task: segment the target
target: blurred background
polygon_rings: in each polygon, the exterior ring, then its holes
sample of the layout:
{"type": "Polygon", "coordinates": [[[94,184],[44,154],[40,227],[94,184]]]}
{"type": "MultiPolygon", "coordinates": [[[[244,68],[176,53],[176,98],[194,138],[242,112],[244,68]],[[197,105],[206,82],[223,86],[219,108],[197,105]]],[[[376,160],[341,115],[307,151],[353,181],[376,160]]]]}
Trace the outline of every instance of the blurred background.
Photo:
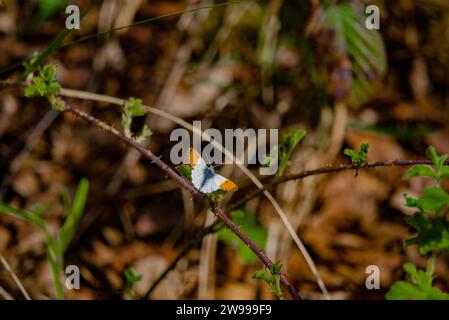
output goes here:
{"type": "MultiPolygon", "coordinates": [[[[135,0],[69,1],[80,6],[82,28],[64,33],[68,0],[23,1],[5,0],[0,7],[0,79],[19,79],[25,70],[22,63],[47,50],[46,61],[56,64],[56,77],[61,86],[125,99],[133,97],[187,121],[202,120],[202,128],[278,128],[282,134],[296,128],[308,130],[305,138],[293,152],[286,173],[293,173],[339,163],[351,163],[342,150],[369,143],[368,160],[422,159],[427,145],[433,145],[441,153],[449,153],[449,75],[449,3],[445,0],[350,1],[286,0],[221,2],[207,1],[150,1],[135,0]],[[365,27],[365,6],[374,4],[380,8],[380,30],[370,30],[365,27]],[[134,25],[139,20],[168,15],[161,19],[134,25]],[[63,37],[59,46],[51,45],[61,32],[63,37]],[[104,33],[99,37],[84,38],[97,33],[104,33]]],[[[43,100],[23,98],[20,88],[2,87],[0,93],[0,200],[12,206],[38,212],[53,232],[62,226],[65,213],[60,190],[73,195],[81,178],[86,177],[90,184],[85,210],[75,235],[65,253],[64,264],[80,267],[81,289],[64,291],[67,299],[125,299],[141,297],[183,249],[215,218],[173,181],[168,180],[155,165],[133,153],[125,145],[80,119],[51,111],[43,100]],[[143,278],[129,291],[125,270],[130,267],[143,278]]],[[[426,184],[424,179],[402,180],[406,168],[379,168],[359,171],[356,177],[353,171],[311,177],[282,184],[270,190],[309,251],[332,299],[381,299],[394,281],[404,278],[402,264],[407,261],[424,268],[426,263],[416,247],[404,247],[403,241],[414,233],[402,220],[415,211],[405,208],[403,193],[418,195],[426,184]],[[380,268],[380,290],[368,290],[365,285],[366,267],[373,264],[380,268]]],[[[250,278],[262,265],[236,241],[221,233],[204,236],[148,296],[153,299],[274,299],[274,295],[265,283],[250,278]]],[[[312,272],[270,202],[259,196],[241,208],[239,222],[251,236],[256,237],[272,259],[282,263],[289,278],[306,299],[324,298],[312,272]]],[[[34,299],[57,298],[47,260],[44,234],[30,222],[0,214],[0,251],[34,299]]],[[[139,127],[145,120],[153,132],[148,147],[169,164],[170,134],[176,123],[149,113],[134,124],[139,127]]],[[[121,108],[105,102],[67,99],[73,105],[120,129],[121,108]]],[[[242,188],[227,201],[234,202],[252,188],[249,178],[236,166],[228,165],[218,170],[242,188]]],[[[438,259],[436,286],[449,291],[448,258],[438,259]]],[[[0,267],[0,286],[16,299],[21,298],[19,289],[5,269],[0,267]]]]}

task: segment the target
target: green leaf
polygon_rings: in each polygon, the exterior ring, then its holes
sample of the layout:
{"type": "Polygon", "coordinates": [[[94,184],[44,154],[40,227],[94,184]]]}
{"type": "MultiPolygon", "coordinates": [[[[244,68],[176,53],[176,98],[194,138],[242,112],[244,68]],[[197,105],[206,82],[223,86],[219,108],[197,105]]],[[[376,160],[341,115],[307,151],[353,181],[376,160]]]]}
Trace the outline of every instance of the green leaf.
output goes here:
{"type": "Polygon", "coordinates": [[[132,284],[133,284],[142,280],[143,276],[144,275],[137,274],[133,268],[132,267],[128,267],[125,271],[125,275],[128,282],[132,284]]]}
{"type": "Polygon", "coordinates": [[[262,162],[263,166],[271,167],[273,165],[278,161],[278,168],[276,176],[282,176],[285,170],[288,165],[289,160],[295,148],[299,142],[303,139],[306,134],[306,130],[300,130],[296,129],[287,133],[282,136],[282,140],[280,144],[272,149],[270,153],[262,162]]]}
{"type": "Polygon", "coordinates": [[[357,107],[367,101],[374,92],[372,82],[372,78],[385,74],[387,63],[385,46],[380,33],[376,30],[369,30],[365,28],[364,22],[366,18],[362,12],[357,12],[351,4],[345,3],[327,5],[320,16],[317,28],[323,30],[332,31],[334,35],[334,45],[337,51],[338,59],[342,60],[348,57],[351,62],[351,67],[352,77],[350,95],[350,102],[357,107]]]}
{"type": "Polygon", "coordinates": [[[423,210],[423,211],[438,212],[445,206],[449,203],[449,195],[442,188],[438,186],[430,187],[424,189],[422,194],[417,201],[417,207],[423,210]]]}
{"type": "Polygon", "coordinates": [[[8,214],[18,218],[26,220],[36,225],[44,234],[46,239],[47,251],[47,260],[50,266],[53,281],[55,286],[56,294],[59,299],[63,299],[63,289],[62,284],[60,279],[61,267],[61,253],[53,237],[50,233],[43,219],[39,215],[34,212],[12,207],[4,203],[0,203],[0,213],[8,214]]]}
{"type": "Polygon", "coordinates": [[[136,295],[133,288],[134,284],[142,280],[143,279],[143,275],[137,274],[135,271],[132,267],[128,267],[125,271],[126,282],[126,286],[125,291],[129,294],[131,298],[135,299],[136,295]]]}
{"type": "Polygon", "coordinates": [[[445,165],[441,170],[439,174],[438,179],[441,180],[449,178],[449,166],[445,165]]]}
{"type": "MultiPolygon", "coordinates": [[[[142,105],[142,99],[129,98],[123,105],[122,116],[122,125],[124,133],[128,137],[132,137],[131,127],[134,117],[141,117],[147,113],[146,109],[142,105]]],[[[145,141],[151,134],[151,132],[147,126],[144,126],[141,134],[138,138],[139,141],[145,141]]]]}
{"type": "MultiPolygon", "coordinates": [[[[249,211],[237,210],[232,212],[231,213],[231,218],[234,223],[253,240],[256,245],[263,249],[265,248],[268,235],[266,228],[259,224],[254,213],[249,211]]],[[[219,240],[227,244],[236,246],[236,250],[240,258],[244,264],[251,264],[256,263],[259,261],[256,255],[247,247],[245,243],[238,238],[234,233],[227,229],[221,229],[218,233],[219,240]]]]}
{"type": "Polygon", "coordinates": [[[29,211],[13,207],[8,205],[4,203],[0,203],[0,213],[4,213],[7,214],[29,221],[33,223],[43,231],[48,234],[48,231],[44,221],[39,215],[34,212],[29,211]]]}
{"type": "Polygon", "coordinates": [[[282,268],[282,264],[278,262],[272,265],[270,269],[266,268],[258,270],[254,273],[252,277],[253,279],[262,280],[269,284],[276,296],[278,300],[283,300],[283,296],[282,289],[280,283],[280,273],[282,268]]]}
{"type": "Polygon", "coordinates": [[[419,164],[421,165],[416,165],[408,170],[404,175],[403,178],[407,180],[413,177],[419,176],[423,177],[427,177],[436,178],[436,174],[431,166],[427,165],[423,165],[419,164]]]}
{"type": "Polygon", "coordinates": [[[28,97],[34,97],[38,95],[37,88],[34,86],[30,86],[25,89],[25,96],[28,97]]]}
{"type": "Polygon", "coordinates": [[[33,78],[32,82],[25,90],[25,96],[30,97],[40,96],[46,98],[50,103],[52,108],[58,111],[63,111],[57,100],[56,95],[60,93],[61,88],[59,84],[54,80],[55,72],[55,66],[52,64],[48,64],[40,69],[37,75],[33,78]]]}
{"type": "Polygon", "coordinates": [[[344,150],[344,155],[345,155],[351,158],[351,163],[356,164],[360,167],[364,166],[366,163],[368,150],[370,145],[366,143],[362,143],[360,149],[361,150],[346,148],[344,150]]]}
{"type": "Polygon", "coordinates": [[[192,169],[193,170],[192,166],[186,164],[182,164],[175,167],[175,168],[184,178],[188,179],[189,182],[193,182],[191,180],[192,169]]]}
{"type": "Polygon", "coordinates": [[[55,66],[52,64],[48,64],[44,66],[43,67],[40,72],[40,76],[44,82],[49,83],[53,81],[54,80],[55,72],[55,66]]]}
{"type": "Polygon", "coordinates": [[[59,93],[61,89],[61,88],[60,84],[56,82],[53,82],[48,85],[48,92],[49,94],[53,94],[54,95],[59,93]]]}
{"type": "Polygon", "coordinates": [[[403,281],[398,281],[393,284],[386,295],[386,299],[391,300],[449,300],[449,294],[441,292],[438,288],[432,286],[433,278],[433,272],[418,270],[410,263],[405,263],[403,267],[404,269],[411,279],[411,282],[403,281]]]}
{"type": "Polygon", "coordinates": [[[429,159],[431,159],[435,166],[437,174],[438,173],[439,173],[444,164],[445,161],[448,157],[448,155],[445,155],[439,156],[436,150],[433,146],[429,146],[427,150],[426,149],[426,154],[429,159]]]}
{"type": "Polygon", "coordinates": [[[405,206],[410,207],[417,207],[417,205],[418,199],[410,197],[409,198],[406,194],[405,197],[405,202],[406,200],[405,206]]]}
{"type": "Polygon", "coordinates": [[[152,134],[152,132],[147,125],[144,125],[141,132],[137,138],[136,139],[138,143],[142,144],[147,143],[148,139],[152,134]]]}
{"type": "Polygon", "coordinates": [[[418,235],[413,238],[405,240],[406,246],[415,244],[419,246],[420,253],[424,255],[430,253],[435,253],[439,251],[444,252],[449,252],[449,222],[447,218],[443,216],[430,217],[421,212],[418,212],[413,216],[408,217],[404,220],[418,231],[418,235]]]}
{"type": "MultiPolygon", "coordinates": [[[[66,250],[77,230],[84,210],[87,198],[89,188],[89,184],[87,179],[82,179],[79,183],[75,197],[73,202],[70,206],[70,210],[63,225],[59,231],[59,239],[60,249],[63,254],[66,250]]],[[[65,202],[68,200],[66,198],[65,202]]]]}

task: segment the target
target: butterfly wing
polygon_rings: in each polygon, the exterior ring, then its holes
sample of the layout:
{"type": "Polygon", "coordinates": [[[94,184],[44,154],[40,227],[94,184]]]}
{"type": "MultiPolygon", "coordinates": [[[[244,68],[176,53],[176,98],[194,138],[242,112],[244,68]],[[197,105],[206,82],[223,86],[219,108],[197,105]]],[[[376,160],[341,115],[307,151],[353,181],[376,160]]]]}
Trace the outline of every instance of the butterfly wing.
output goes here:
{"type": "Polygon", "coordinates": [[[188,159],[189,164],[194,168],[198,165],[203,166],[205,167],[206,165],[205,161],[203,160],[201,156],[196,149],[192,148],[189,148],[188,159]]]}
{"type": "Polygon", "coordinates": [[[206,175],[207,165],[200,155],[196,149],[190,147],[188,157],[189,163],[192,167],[191,179],[193,184],[200,192],[205,193],[214,192],[209,190],[219,189],[213,183],[212,179],[208,179],[206,175]]]}
{"type": "Polygon", "coordinates": [[[236,184],[230,180],[220,175],[216,174],[213,177],[214,182],[219,188],[219,189],[230,192],[236,191],[238,188],[236,184]]]}
{"type": "Polygon", "coordinates": [[[191,177],[193,185],[202,193],[210,193],[219,190],[229,191],[233,191],[237,190],[237,185],[228,179],[220,175],[216,174],[212,168],[209,168],[196,149],[190,147],[188,156],[189,164],[193,167],[191,177]]]}

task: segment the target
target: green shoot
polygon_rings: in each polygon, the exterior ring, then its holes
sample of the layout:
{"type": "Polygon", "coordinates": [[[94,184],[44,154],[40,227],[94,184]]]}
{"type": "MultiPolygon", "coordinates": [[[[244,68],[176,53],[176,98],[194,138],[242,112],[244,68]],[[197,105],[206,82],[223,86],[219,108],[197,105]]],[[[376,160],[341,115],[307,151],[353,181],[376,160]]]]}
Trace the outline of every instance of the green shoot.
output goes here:
{"type": "MultiPolygon", "coordinates": [[[[133,118],[138,117],[144,116],[147,112],[142,106],[142,100],[140,99],[130,98],[124,103],[122,113],[122,125],[125,136],[132,138],[134,136],[131,129],[133,120],[133,118]]],[[[146,143],[147,139],[151,136],[151,131],[147,125],[144,125],[140,134],[136,138],[137,141],[142,144],[146,143]]]]}
{"type": "Polygon", "coordinates": [[[63,111],[63,108],[60,102],[58,101],[57,96],[59,93],[61,88],[59,84],[55,79],[55,65],[49,64],[41,68],[36,76],[33,77],[32,82],[25,90],[25,97],[33,97],[40,96],[46,98],[50,104],[53,109],[57,111],[63,111]]]}
{"type": "Polygon", "coordinates": [[[280,273],[283,265],[278,262],[272,265],[271,268],[266,268],[259,270],[254,273],[252,277],[253,279],[262,280],[269,284],[275,295],[278,300],[282,300],[284,299],[282,290],[280,284],[280,273]]]}
{"type": "Polygon", "coordinates": [[[135,270],[131,267],[130,267],[125,270],[126,283],[126,287],[125,289],[128,294],[132,299],[136,299],[137,297],[135,292],[133,288],[134,284],[142,280],[143,276],[138,274],[136,274],[135,270]]]}

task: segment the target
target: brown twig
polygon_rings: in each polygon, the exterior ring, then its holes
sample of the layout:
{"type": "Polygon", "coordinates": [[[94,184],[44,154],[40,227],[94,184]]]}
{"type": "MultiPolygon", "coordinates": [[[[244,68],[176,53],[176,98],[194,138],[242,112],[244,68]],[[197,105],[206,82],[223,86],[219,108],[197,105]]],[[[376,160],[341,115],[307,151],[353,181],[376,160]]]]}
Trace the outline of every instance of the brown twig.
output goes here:
{"type": "MultiPolygon", "coordinates": [[[[433,165],[432,160],[386,160],[367,164],[361,167],[356,164],[347,164],[328,166],[293,174],[287,175],[283,177],[269,181],[264,185],[264,189],[257,189],[249,193],[243,198],[227,207],[226,206],[226,211],[230,212],[241,206],[247,202],[261,194],[265,190],[273,187],[274,186],[288,181],[301,179],[310,176],[322,174],[336,173],[347,170],[355,170],[379,167],[406,166],[421,164],[433,165]]],[[[219,221],[207,228],[202,230],[198,237],[192,240],[178,255],[153,284],[144,297],[148,297],[155,288],[170,271],[175,268],[176,264],[192,249],[201,241],[202,237],[219,229],[219,221]]],[[[449,165],[449,160],[445,164],[449,165]]]]}
{"type": "MultiPolygon", "coordinates": [[[[293,174],[286,175],[282,177],[273,179],[264,184],[264,189],[257,189],[249,193],[241,199],[227,208],[230,212],[231,211],[241,206],[247,202],[263,193],[266,190],[288,181],[301,179],[310,176],[324,174],[335,173],[347,170],[358,170],[378,167],[407,166],[422,164],[432,165],[434,163],[430,160],[385,160],[369,163],[361,167],[357,164],[344,164],[328,166],[293,174]]],[[[447,160],[445,164],[449,164],[447,160]]]]}
{"type": "MultiPolygon", "coordinates": [[[[63,103],[63,109],[65,112],[69,112],[87,121],[111,134],[139,152],[154,163],[170,177],[175,180],[198,200],[204,202],[204,195],[196,189],[185,179],[149,150],[132,138],[126,136],[116,129],[89,114],[86,113],[74,107],[67,103],[63,103]]],[[[215,208],[214,213],[223,221],[225,225],[243,241],[256,255],[264,264],[268,269],[274,264],[265,253],[235,224],[233,222],[223,210],[222,208],[215,208]]],[[[301,299],[299,294],[283,273],[280,273],[280,282],[293,298],[297,300],[301,299]]]]}

